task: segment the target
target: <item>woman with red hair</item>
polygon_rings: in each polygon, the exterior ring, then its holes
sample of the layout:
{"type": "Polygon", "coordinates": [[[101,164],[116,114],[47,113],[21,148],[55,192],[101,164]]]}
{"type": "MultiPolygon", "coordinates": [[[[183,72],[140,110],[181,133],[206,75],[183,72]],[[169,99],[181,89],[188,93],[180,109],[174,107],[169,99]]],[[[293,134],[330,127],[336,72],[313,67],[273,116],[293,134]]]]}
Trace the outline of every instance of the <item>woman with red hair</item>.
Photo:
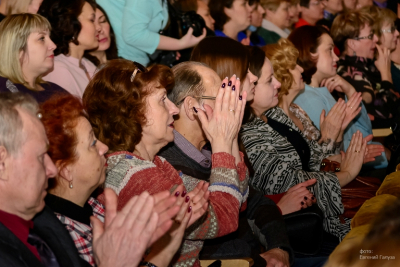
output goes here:
{"type": "MultiPolygon", "coordinates": [[[[90,217],[93,216],[104,222],[105,207],[91,196],[98,187],[105,182],[106,160],[104,154],[108,151],[108,147],[96,138],[80,99],[71,95],[55,95],[41,106],[42,119],[49,141],[48,153],[54,162],[58,170],[57,176],[49,181],[48,194],[45,199],[46,205],[50,207],[68,231],[73,239],[81,257],[95,267],[95,262],[92,245],[93,237],[90,217]]],[[[187,212],[189,205],[185,198],[175,194],[178,191],[182,192],[182,185],[174,191],[175,196],[168,197],[169,193],[164,191],[154,197],[156,208],[159,214],[163,213],[165,215],[159,215],[158,226],[163,233],[172,225],[170,218],[175,216],[174,220],[181,222],[181,226],[176,226],[170,234],[173,240],[172,245],[160,252],[156,250],[156,255],[151,255],[153,263],[159,266],[167,266],[181,243],[184,231],[191,216],[191,211],[187,212]],[[175,202],[175,206],[171,207],[175,202]]],[[[160,240],[156,245],[162,246],[164,240],[160,240]]]]}

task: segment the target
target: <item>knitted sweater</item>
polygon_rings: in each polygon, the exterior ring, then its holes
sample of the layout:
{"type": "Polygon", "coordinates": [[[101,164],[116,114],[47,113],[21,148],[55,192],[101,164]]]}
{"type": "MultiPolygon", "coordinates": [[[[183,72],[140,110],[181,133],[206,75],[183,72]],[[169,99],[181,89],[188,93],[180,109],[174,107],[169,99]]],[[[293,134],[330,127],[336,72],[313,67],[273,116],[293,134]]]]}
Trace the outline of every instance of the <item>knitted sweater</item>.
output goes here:
{"type": "MultiPolygon", "coordinates": [[[[243,160],[236,166],[234,157],[226,153],[216,153],[212,155],[212,167],[209,190],[211,192],[209,200],[209,208],[205,215],[187,229],[185,239],[178,253],[180,257],[173,264],[176,266],[200,266],[198,256],[203,244],[203,240],[225,235],[236,230],[238,226],[239,207],[246,201],[248,193],[248,188],[247,183],[248,179],[247,168],[243,160]]],[[[112,188],[118,196],[118,211],[133,197],[147,190],[151,194],[166,190],[173,191],[178,185],[183,184],[188,192],[192,191],[201,180],[193,178],[175,170],[164,158],[156,156],[152,162],[144,159],[132,153],[125,151],[108,154],[107,159],[108,167],[106,177],[106,187],[112,188]]],[[[99,201],[104,203],[104,195],[99,195],[99,201]]]]}

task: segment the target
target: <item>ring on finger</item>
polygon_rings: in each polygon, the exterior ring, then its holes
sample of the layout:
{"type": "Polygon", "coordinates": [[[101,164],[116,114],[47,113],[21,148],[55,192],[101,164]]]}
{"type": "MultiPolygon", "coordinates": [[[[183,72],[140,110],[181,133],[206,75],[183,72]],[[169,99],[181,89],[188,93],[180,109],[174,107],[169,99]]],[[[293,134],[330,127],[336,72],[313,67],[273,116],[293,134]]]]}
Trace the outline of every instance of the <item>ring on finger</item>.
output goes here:
{"type": "Polygon", "coordinates": [[[229,109],[229,111],[235,113],[235,110],[233,109],[229,109]]]}
{"type": "Polygon", "coordinates": [[[359,153],[361,151],[355,150],[356,153],[359,153]]]}

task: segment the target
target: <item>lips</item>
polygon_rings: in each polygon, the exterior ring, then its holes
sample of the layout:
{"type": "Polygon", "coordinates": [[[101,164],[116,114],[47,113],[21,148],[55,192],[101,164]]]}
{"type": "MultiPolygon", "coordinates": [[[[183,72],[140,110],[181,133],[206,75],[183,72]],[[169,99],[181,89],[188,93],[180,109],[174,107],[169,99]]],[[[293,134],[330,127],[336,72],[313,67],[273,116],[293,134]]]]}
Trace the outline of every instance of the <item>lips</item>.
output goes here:
{"type": "Polygon", "coordinates": [[[108,41],[108,38],[106,37],[104,38],[99,40],[100,44],[101,43],[108,41]]]}
{"type": "Polygon", "coordinates": [[[168,124],[168,127],[174,128],[174,120],[172,123],[168,124]]]}
{"type": "Polygon", "coordinates": [[[49,56],[50,58],[54,58],[54,54],[49,56]]]}

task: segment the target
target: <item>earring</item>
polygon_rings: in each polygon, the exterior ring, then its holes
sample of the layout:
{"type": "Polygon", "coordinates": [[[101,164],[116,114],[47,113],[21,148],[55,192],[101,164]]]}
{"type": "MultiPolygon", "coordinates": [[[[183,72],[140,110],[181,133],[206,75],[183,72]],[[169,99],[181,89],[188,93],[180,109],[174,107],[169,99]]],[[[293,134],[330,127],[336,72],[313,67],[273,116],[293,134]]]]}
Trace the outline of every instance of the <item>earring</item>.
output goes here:
{"type": "Polygon", "coordinates": [[[356,51],[353,51],[353,56],[356,56],[356,51]]]}
{"type": "Polygon", "coordinates": [[[70,181],[69,184],[69,188],[72,189],[73,188],[72,181],[70,181]]]}

